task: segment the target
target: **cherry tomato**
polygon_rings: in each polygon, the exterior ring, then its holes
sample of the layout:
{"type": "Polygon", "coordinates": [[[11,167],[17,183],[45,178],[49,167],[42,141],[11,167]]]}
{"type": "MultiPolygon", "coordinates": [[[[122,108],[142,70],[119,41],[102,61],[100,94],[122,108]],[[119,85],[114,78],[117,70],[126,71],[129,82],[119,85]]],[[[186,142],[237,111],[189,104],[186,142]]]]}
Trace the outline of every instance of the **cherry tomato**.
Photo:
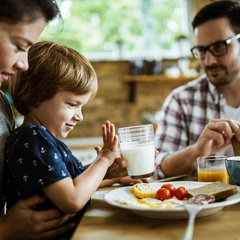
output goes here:
{"type": "Polygon", "coordinates": [[[181,186],[182,187],[178,187],[175,191],[175,195],[177,199],[182,200],[186,197],[187,197],[188,193],[187,189],[181,186]]]}
{"type": "Polygon", "coordinates": [[[156,195],[157,199],[161,200],[162,201],[166,200],[164,199],[169,199],[171,198],[171,194],[169,190],[165,188],[161,188],[157,191],[156,195]]]}
{"type": "Polygon", "coordinates": [[[171,184],[169,183],[170,184],[165,183],[167,184],[163,184],[161,187],[161,188],[165,188],[169,190],[171,194],[171,197],[175,196],[175,192],[176,188],[171,184]]]}

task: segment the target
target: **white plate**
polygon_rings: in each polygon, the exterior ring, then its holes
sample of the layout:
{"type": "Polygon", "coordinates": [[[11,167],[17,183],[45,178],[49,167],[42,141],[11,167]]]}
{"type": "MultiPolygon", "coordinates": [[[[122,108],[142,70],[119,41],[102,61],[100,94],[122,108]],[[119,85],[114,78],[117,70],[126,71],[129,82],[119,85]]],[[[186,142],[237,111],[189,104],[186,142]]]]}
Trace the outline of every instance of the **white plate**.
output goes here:
{"type": "MultiPolygon", "coordinates": [[[[188,214],[186,210],[181,206],[176,208],[168,209],[153,209],[155,208],[147,209],[141,208],[133,206],[129,206],[121,204],[116,201],[121,197],[135,197],[131,192],[131,186],[129,187],[124,187],[113,190],[105,194],[104,200],[111,205],[121,208],[127,209],[138,215],[145,217],[163,219],[181,219],[188,218],[188,214]]],[[[219,202],[214,203],[206,205],[204,205],[202,210],[197,214],[197,217],[201,217],[210,215],[216,213],[226,206],[234,204],[240,202],[240,188],[237,186],[238,192],[234,195],[233,195],[219,202]]],[[[183,186],[187,189],[190,189],[202,186],[209,183],[200,182],[184,181],[180,181],[176,182],[169,182],[175,187],[183,186]]],[[[157,190],[165,183],[151,183],[149,184],[157,190]]]]}

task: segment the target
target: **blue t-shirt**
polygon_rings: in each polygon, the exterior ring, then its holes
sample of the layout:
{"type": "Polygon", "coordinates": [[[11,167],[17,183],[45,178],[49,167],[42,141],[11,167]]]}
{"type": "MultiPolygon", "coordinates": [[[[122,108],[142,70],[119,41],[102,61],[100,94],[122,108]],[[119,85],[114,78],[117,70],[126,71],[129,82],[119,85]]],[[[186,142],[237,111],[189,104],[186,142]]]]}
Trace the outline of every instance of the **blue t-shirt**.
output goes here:
{"type": "Polygon", "coordinates": [[[61,141],[56,138],[44,127],[40,125],[28,124],[29,125],[24,125],[14,130],[11,135],[6,145],[5,166],[5,174],[7,202],[7,209],[11,208],[18,200],[29,196],[35,193],[43,194],[41,189],[43,187],[68,177],[74,178],[82,173],[84,169],[80,160],[75,157],[67,146],[61,141]]]}

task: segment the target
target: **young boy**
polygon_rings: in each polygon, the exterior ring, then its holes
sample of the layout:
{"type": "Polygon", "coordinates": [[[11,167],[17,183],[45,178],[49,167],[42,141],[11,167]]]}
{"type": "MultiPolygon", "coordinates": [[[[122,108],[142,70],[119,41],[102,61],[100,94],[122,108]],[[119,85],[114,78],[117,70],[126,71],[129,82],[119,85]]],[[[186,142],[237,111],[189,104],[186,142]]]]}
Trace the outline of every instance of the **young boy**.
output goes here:
{"type": "Polygon", "coordinates": [[[14,104],[17,111],[24,116],[23,125],[13,131],[7,143],[5,157],[7,209],[11,208],[19,199],[25,198],[35,193],[45,195],[49,200],[47,204],[35,206],[36,210],[49,208],[53,205],[57,207],[62,211],[70,214],[78,212],[77,221],[81,218],[93,193],[99,187],[109,168],[113,163],[116,157],[118,140],[115,131],[115,126],[108,121],[102,126],[103,146],[101,150],[98,146],[98,156],[92,164],[84,167],[60,139],[65,138],[78,122],[83,120],[82,109],[86,103],[96,95],[98,86],[96,73],[88,60],[75,50],[51,41],[41,41],[32,46],[29,51],[29,69],[25,72],[19,72],[13,77],[10,88],[14,104]]]}

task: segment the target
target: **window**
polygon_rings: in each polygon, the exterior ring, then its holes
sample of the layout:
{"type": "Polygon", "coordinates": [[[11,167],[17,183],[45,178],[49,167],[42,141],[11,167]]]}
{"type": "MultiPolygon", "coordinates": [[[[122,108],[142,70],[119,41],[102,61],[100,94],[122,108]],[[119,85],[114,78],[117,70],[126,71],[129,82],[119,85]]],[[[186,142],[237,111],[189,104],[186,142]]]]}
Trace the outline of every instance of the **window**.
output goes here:
{"type": "Polygon", "coordinates": [[[176,36],[180,34],[188,35],[188,26],[186,18],[187,13],[184,0],[95,0],[60,0],[58,1],[64,21],[57,24],[50,24],[44,31],[40,39],[51,39],[74,48],[82,53],[89,59],[110,59],[125,58],[127,59],[139,57],[147,58],[174,57],[179,57],[176,48],[176,36]]]}

